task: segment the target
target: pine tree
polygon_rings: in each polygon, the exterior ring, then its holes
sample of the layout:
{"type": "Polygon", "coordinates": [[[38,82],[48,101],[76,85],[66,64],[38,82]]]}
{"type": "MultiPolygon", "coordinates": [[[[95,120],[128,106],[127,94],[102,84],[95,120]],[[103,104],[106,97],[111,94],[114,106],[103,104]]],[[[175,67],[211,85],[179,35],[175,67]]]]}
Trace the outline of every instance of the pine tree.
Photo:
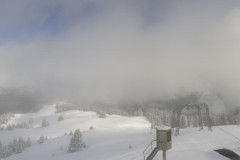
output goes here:
{"type": "Polygon", "coordinates": [[[25,141],[21,138],[19,138],[17,142],[16,148],[15,152],[18,153],[20,153],[24,150],[25,146],[25,141]]]}
{"type": "Polygon", "coordinates": [[[187,127],[187,119],[185,115],[182,115],[180,119],[180,126],[183,128],[187,127]]]}
{"type": "Polygon", "coordinates": [[[227,125],[225,114],[223,114],[225,113],[221,114],[220,119],[220,125],[227,125]]]}
{"type": "Polygon", "coordinates": [[[31,119],[27,122],[29,123],[29,128],[33,128],[34,127],[34,123],[33,119],[31,119]]]}
{"type": "Polygon", "coordinates": [[[83,148],[87,146],[85,144],[82,140],[82,135],[79,129],[77,130],[75,130],[74,134],[70,141],[69,147],[68,148],[68,152],[74,152],[79,151],[83,148]]]}
{"type": "Polygon", "coordinates": [[[198,117],[199,116],[195,116],[194,118],[193,116],[193,127],[199,127],[198,120],[199,122],[198,117]]]}
{"type": "Polygon", "coordinates": [[[6,145],[4,148],[4,157],[8,157],[14,153],[12,149],[13,143],[9,142],[7,147],[6,145]]]}
{"type": "Polygon", "coordinates": [[[140,109],[138,109],[138,116],[143,116],[143,111],[140,107],[140,109]]]}
{"type": "Polygon", "coordinates": [[[162,124],[167,126],[168,124],[168,122],[166,114],[163,112],[161,113],[163,114],[160,114],[162,118],[161,117],[162,124]]]}
{"type": "Polygon", "coordinates": [[[61,145],[59,149],[60,149],[61,152],[63,150],[63,146],[61,145]]]}
{"type": "Polygon", "coordinates": [[[58,120],[59,121],[63,121],[64,120],[64,116],[63,115],[59,115],[58,120]]]}
{"type": "Polygon", "coordinates": [[[2,149],[1,158],[5,158],[11,155],[12,153],[8,148],[7,146],[3,146],[2,149]]]}
{"type": "Polygon", "coordinates": [[[106,113],[101,111],[101,112],[98,113],[99,118],[106,118],[106,113]]]}
{"type": "Polygon", "coordinates": [[[14,126],[13,128],[13,125],[8,125],[7,128],[9,130],[13,130],[14,126]]]}
{"type": "Polygon", "coordinates": [[[40,144],[44,143],[45,141],[46,140],[44,136],[41,136],[37,142],[40,144]]]}
{"type": "Polygon", "coordinates": [[[42,122],[42,126],[43,128],[49,126],[49,122],[44,119],[42,122]]]}
{"type": "Polygon", "coordinates": [[[26,143],[25,142],[25,147],[30,147],[32,144],[32,142],[30,138],[28,136],[26,143]]]}
{"type": "Polygon", "coordinates": [[[16,153],[17,149],[17,142],[16,138],[14,138],[12,143],[9,143],[9,147],[11,148],[12,153],[16,153]]]}
{"type": "Polygon", "coordinates": [[[132,149],[132,146],[130,144],[128,148],[131,149],[132,149]]]}

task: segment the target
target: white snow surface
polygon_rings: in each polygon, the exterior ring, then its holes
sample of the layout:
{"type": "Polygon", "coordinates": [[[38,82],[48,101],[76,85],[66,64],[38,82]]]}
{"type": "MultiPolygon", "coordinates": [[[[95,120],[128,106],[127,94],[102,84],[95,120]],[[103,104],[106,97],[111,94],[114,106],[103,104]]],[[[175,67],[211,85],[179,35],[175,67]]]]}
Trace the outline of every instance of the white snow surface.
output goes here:
{"type": "Polygon", "coordinates": [[[168,126],[162,125],[158,126],[156,126],[156,129],[161,130],[167,130],[172,129],[168,126]]]}
{"type": "MultiPolygon", "coordinates": [[[[69,111],[61,113],[55,113],[54,105],[48,105],[38,112],[37,113],[17,114],[7,124],[12,124],[30,120],[31,118],[34,122],[34,128],[28,129],[16,129],[11,131],[5,130],[0,130],[0,139],[5,145],[14,138],[22,137],[26,139],[28,136],[34,142],[32,146],[19,154],[15,154],[7,158],[7,160],[75,160],[143,160],[143,151],[151,141],[155,139],[155,131],[150,132],[150,124],[145,117],[126,117],[115,115],[107,115],[107,119],[99,118],[95,112],[69,111]],[[78,152],[71,153],[67,153],[67,151],[71,136],[64,136],[65,132],[69,133],[71,129],[73,131],[76,129],[80,129],[83,135],[83,139],[87,146],[87,147],[78,152]],[[44,144],[37,144],[36,141],[41,136],[46,136],[49,138],[44,144]],[[41,128],[41,123],[45,118],[50,124],[47,128],[41,128]],[[64,115],[64,121],[57,121],[59,115],[64,115]],[[94,126],[94,130],[89,130],[90,126],[94,126]],[[61,145],[64,150],[59,150],[61,145]],[[129,149],[129,145],[131,145],[132,149],[129,149]]],[[[180,136],[172,136],[172,149],[167,151],[167,160],[174,160],[226,160],[228,159],[212,151],[215,149],[226,148],[234,150],[236,153],[240,154],[240,141],[237,139],[240,138],[240,126],[230,126],[213,127],[213,131],[211,132],[206,129],[198,132],[198,128],[192,128],[180,129],[180,136]]],[[[162,159],[162,154],[160,150],[154,159],[162,159]]]]}

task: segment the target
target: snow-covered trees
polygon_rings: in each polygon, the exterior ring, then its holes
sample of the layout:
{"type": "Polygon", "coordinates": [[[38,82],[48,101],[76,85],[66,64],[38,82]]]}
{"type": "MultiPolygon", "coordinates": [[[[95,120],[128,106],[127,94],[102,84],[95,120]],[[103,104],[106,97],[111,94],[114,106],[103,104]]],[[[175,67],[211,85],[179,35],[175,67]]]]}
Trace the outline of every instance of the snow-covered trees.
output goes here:
{"type": "Polygon", "coordinates": [[[17,145],[16,149],[16,153],[21,153],[23,151],[26,146],[26,142],[21,138],[19,138],[17,142],[17,143],[16,147],[17,145]]]}
{"type": "Polygon", "coordinates": [[[28,122],[28,124],[29,128],[33,128],[34,127],[34,123],[33,119],[30,119],[28,122]]]}
{"type": "Polygon", "coordinates": [[[63,115],[59,115],[58,117],[58,121],[63,121],[64,120],[64,116],[63,115]]]}
{"type": "Polygon", "coordinates": [[[48,138],[43,136],[39,136],[41,137],[36,141],[40,144],[41,144],[45,142],[48,138]]]}
{"type": "Polygon", "coordinates": [[[42,122],[42,126],[43,128],[49,126],[50,125],[48,121],[44,119],[42,122]]]}
{"type": "Polygon", "coordinates": [[[79,129],[77,130],[75,130],[74,134],[71,139],[70,142],[68,149],[68,152],[74,152],[79,151],[85,147],[86,147],[86,145],[83,141],[82,139],[82,135],[79,129]]]}
{"type": "Polygon", "coordinates": [[[10,117],[14,117],[14,114],[12,113],[6,113],[1,115],[0,116],[0,124],[5,124],[12,118],[10,117]]]}
{"type": "Polygon", "coordinates": [[[92,126],[90,126],[89,130],[93,130],[95,128],[92,126]]]}
{"type": "Polygon", "coordinates": [[[63,151],[63,146],[61,145],[59,149],[61,151],[63,151]]]}
{"type": "Polygon", "coordinates": [[[3,158],[11,156],[13,154],[11,150],[11,148],[8,144],[7,146],[3,146],[3,151],[1,157],[3,158]]]}
{"type": "Polygon", "coordinates": [[[106,118],[106,113],[101,111],[99,112],[97,112],[99,118],[106,118]]]}
{"type": "Polygon", "coordinates": [[[10,124],[5,128],[8,130],[12,130],[18,128],[27,128],[25,129],[29,128],[33,128],[33,120],[30,120],[27,122],[24,121],[16,124],[10,124]]]}
{"type": "Polygon", "coordinates": [[[143,111],[140,107],[138,110],[133,112],[133,115],[136,116],[143,116],[143,111]]]}
{"type": "Polygon", "coordinates": [[[154,127],[158,125],[163,125],[170,126],[170,122],[171,118],[170,113],[159,109],[151,108],[147,110],[145,116],[148,118],[152,125],[151,124],[152,128],[156,128],[154,127]]]}
{"type": "Polygon", "coordinates": [[[55,105],[56,113],[58,113],[70,110],[77,109],[78,109],[78,107],[72,104],[65,101],[66,102],[60,102],[55,105]]]}
{"type": "Polygon", "coordinates": [[[180,119],[180,126],[183,128],[187,127],[188,123],[187,125],[187,116],[186,115],[182,115],[180,119]]]}
{"type": "MultiPolygon", "coordinates": [[[[171,124],[171,111],[166,109],[167,110],[164,110],[160,108],[148,108],[144,110],[144,116],[150,121],[152,128],[153,128],[158,125],[165,125],[170,126],[171,124]]],[[[224,113],[210,113],[211,122],[213,126],[224,125],[229,125],[240,124],[240,109],[236,109],[238,110],[229,110],[224,113]]],[[[187,113],[189,114],[182,114],[180,118],[180,127],[184,128],[185,127],[199,127],[199,119],[198,115],[194,114],[195,113],[191,114],[187,113]]],[[[204,116],[206,115],[202,115],[203,117],[203,125],[207,125],[207,122],[205,117],[204,116]]]]}
{"type": "Polygon", "coordinates": [[[30,147],[32,144],[32,142],[30,138],[28,137],[25,144],[26,147],[30,147]]]}
{"type": "Polygon", "coordinates": [[[30,147],[32,142],[31,141],[29,137],[27,140],[21,139],[23,138],[18,138],[18,141],[15,137],[12,142],[11,140],[8,144],[9,145],[3,145],[0,140],[0,158],[4,158],[8,157],[13,154],[21,153],[26,147],[30,147]]]}
{"type": "Polygon", "coordinates": [[[13,141],[8,144],[9,150],[13,153],[21,153],[26,147],[30,147],[31,145],[31,141],[29,137],[27,140],[25,140],[20,137],[17,141],[14,137],[13,141]]]}
{"type": "Polygon", "coordinates": [[[132,149],[132,145],[128,145],[130,146],[127,148],[132,149]]]}

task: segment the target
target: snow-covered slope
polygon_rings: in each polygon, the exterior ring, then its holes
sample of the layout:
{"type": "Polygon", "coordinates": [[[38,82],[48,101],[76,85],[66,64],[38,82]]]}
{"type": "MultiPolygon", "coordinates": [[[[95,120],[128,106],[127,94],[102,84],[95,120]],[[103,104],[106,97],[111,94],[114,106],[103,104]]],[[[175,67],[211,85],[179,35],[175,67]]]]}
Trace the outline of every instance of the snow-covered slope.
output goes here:
{"type": "MultiPolygon", "coordinates": [[[[12,131],[4,130],[0,130],[0,138],[3,143],[6,144],[14,138],[20,137],[25,138],[29,137],[35,142],[31,147],[26,149],[22,153],[13,155],[7,158],[10,160],[43,160],[41,159],[50,160],[133,160],[139,160],[143,159],[142,152],[152,139],[155,139],[155,133],[150,133],[150,123],[143,117],[126,117],[114,115],[107,115],[107,118],[98,118],[97,114],[93,112],[73,111],[69,111],[61,113],[55,113],[54,105],[44,106],[42,110],[36,113],[22,114],[18,114],[7,123],[12,124],[32,120],[34,121],[34,128],[28,129],[16,129],[12,131]],[[65,133],[76,129],[80,129],[83,135],[83,139],[87,146],[86,148],[78,152],[72,153],[67,153],[67,150],[71,136],[64,136],[65,133]],[[36,141],[41,136],[48,136],[49,139],[44,144],[37,144],[36,141]],[[47,127],[42,129],[41,124],[44,119],[51,124],[47,127]],[[64,121],[58,121],[59,115],[64,115],[64,121]],[[94,126],[94,130],[89,130],[90,126],[94,126]],[[61,145],[64,150],[59,150],[61,145]],[[132,149],[129,149],[129,145],[131,145],[132,149]]],[[[212,151],[213,149],[224,148],[232,149],[238,153],[240,153],[240,141],[236,138],[240,136],[240,126],[222,126],[220,127],[214,127],[212,133],[206,130],[198,131],[197,128],[183,129],[180,131],[180,135],[172,138],[173,142],[173,146],[171,150],[167,151],[167,159],[172,160],[181,159],[188,160],[192,159],[201,160],[225,160],[227,159],[212,151]]],[[[160,151],[154,159],[161,159],[161,152],[160,151]]]]}

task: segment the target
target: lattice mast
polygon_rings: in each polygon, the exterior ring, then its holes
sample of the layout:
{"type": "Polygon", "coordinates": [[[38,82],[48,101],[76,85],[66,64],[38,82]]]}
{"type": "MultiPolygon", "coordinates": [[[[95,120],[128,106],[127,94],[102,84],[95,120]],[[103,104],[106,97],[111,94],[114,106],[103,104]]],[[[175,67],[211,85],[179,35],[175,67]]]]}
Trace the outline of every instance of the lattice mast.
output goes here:
{"type": "Polygon", "coordinates": [[[209,112],[208,105],[205,103],[198,103],[194,104],[182,104],[175,107],[174,108],[172,114],[171,127],[173,131],[175,128],[175,136],[179,135],[180,121],[181,116],[183,108],[188,110],[193,109],[197,109],[197,114],[199,118],[198,125],[199,123],[200,129],[200,130],[203,129],[203,121],[202,112],[204,112],[205,113],[206,121],[208,128],[209,131],[213,130],[212,129],[212,125],[209,112]]]}

